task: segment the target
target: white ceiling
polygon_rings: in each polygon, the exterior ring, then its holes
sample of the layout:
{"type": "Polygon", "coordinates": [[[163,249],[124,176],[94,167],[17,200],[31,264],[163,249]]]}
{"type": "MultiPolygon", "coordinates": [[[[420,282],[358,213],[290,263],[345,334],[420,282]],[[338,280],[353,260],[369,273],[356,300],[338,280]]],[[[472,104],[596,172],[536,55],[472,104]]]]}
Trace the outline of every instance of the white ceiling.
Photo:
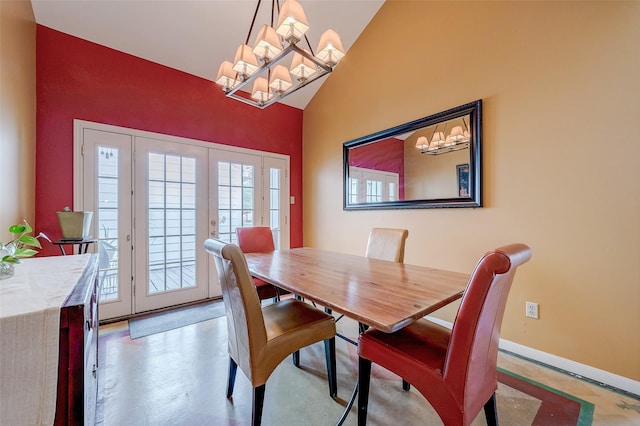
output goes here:
{"type": "MultiPolygon", "coordinates": [[[[258,0],[32,0],[36,22],[47,27],[213,81],[216,77],[219,65],[224,60],[232,61],[238,45],[245,42],[258,0]]],[[[307,34],[312,48],[315,50],[321,34],[327,29],[332,28],[340,35],[344,48],[348,50],[382,5],[385,0],[301,0],[309,22],[310,28],[307,34]]],[[[323,82],[324,77],[284,99],[281,103],[304,109],[323,82]]],[[[254,43],[257,32],[263,24],[270,23],[271,1],[263,0],[251,37],[250,44],[254,43]]]]}

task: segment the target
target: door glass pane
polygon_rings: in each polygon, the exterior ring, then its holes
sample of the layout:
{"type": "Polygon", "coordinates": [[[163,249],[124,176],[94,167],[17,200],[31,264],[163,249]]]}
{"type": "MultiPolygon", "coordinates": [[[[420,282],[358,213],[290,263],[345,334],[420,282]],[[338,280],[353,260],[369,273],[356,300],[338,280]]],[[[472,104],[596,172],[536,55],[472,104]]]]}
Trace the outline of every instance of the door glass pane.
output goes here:
{"type": "Polygon", "coordinates": [[[195,204],[196,184],[195,179],[196,159],[182,156],[152,153],[148,155],[149,166],[148,191],[148,242],[149,252],[148,277],[148,294],[154,294],[195,286],[196,229],[195,216],[195,204]]]}
{"type": "Polygon", "coordinates": [[[119,149],[100,145],[96,150],[98,167],[97,198],[98,205],[97,217],[99,270],[100,278],[102,284],[100,297],[101,301],[119,300],[118,271],[118,192],[119,172],[118,167],[119,149]]]}
{"type": "Polygon", "coordinates": [[[280,169],[276,168],[270,168],[269,177],[269,226],[271,227],[273,235],[275,248],[279,250],[280,244],[280,200],[281,196],[280,179],[280,169]]]}
{"type": "Polygon", "coordinates": [[[389,182],[388,192],[389,191],[388,201],[396,201],[397,199],[396,192],[396,188],[397,186],[395,182],[389,182]]]}
{"type": "Polygon", "coordinates": [[[359,193],[358,195],[359,180],[355,178],[350,178],[349,181],[350,190],[349,193],[349,201],[354,204],[359,202],[358,199],[359,193]]]}
{"type": "Polygon", "coordinates": [[[237,243],[236,232],[236,228],[241,227],[254,226],[255,221],[254,216],[255,207],[254,202],[255,180],[255,167],[250,164],[243,164],[231,162],[219,161],[218,166],[218,238],[225,241],[237,243]]]}
{"type": "Polygon", "coordinates": [[[382,191],[383,185],[382,187],[383,182],[375,180],[366,180],[366,202],[370,203],[373,202],[382,202],[382,191]]]}

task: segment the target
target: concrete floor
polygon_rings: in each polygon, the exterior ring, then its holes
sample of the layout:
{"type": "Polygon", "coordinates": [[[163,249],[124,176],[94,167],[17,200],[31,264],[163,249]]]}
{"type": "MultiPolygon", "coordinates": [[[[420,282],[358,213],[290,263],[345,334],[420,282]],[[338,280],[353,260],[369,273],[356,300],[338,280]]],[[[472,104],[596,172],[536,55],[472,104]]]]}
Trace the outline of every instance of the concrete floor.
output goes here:
{"type": "MultiPolygon", "coordinates": [[[[110,426],[135,425],[249,425],[251,417],[251,386],[239,370],[232,401],[225,397],[228,362],[226,339],[226,319],[223,317],[134,340],[130,340],[126,321],[101,327],[98,409],[98,425],[110,426]]],[[[331,399],[328,394],[323,344],[317,344],[301,350],[301,368],[294,368],[289,357],[278,367],[267,383],[262,425],[334,425],[342,414],[357,378],[357,352],[352,345],[337,338],[338,401],[331,399]]],[[[640,401],[507,354],[500,353],[499,367],[585,401],[587,406],[593,403],[593,414],[579,425],[640,425],[640,401]]],[[[443,424],[422,396],[412,388],[410,392],[402,392],[400,378],[374,365],[370,396],[369,425],[388,425],[443,424]]],[[[502,425],[532,425],[541,400],[501,384],[498,390],[498,413],[502,425]]],[[[347,335],[357,336],[356,322],[343,318],[338,324],[339,331],[347,335]]],[[[357,417],[355,407],[347,418],[346,425],[356,425],[357,417]]],[[[486,424],[481,412],[472,425],[479,426],[486,424]]],[[[549,419],[544,425],[558,424],[549,419]]]]}

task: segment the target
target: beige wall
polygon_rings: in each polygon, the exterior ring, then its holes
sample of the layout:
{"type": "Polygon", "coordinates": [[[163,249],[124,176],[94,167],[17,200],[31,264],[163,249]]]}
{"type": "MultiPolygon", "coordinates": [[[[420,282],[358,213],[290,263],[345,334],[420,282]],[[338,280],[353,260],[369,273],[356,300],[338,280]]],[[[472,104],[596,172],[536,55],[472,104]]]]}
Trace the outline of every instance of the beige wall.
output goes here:
{"type": "Polygon", "coordinates": [[[0,195],[0,240],[7,242],[8,236],[8,226],[26,219],[33,223],[34,218],[35,182],[35,120],[36,116],[35,75],[35,21],[30,1],[24,0],[14,1],[0,0],[0,195]]]}
{"type": "MultiPolygon", "coordinates": [[[[405,262],[471,272],[478,258],[487,250],[509,242],[525,242],[533,248],[533,259],[518,272],[504,319],[502,338],[628,378],[640,380],[640,180],[637,172],[640,155],[640,82],[640,2],[444,2],[388,1],[304,112],[304,244],[362,255],[369,230],[375,226],[402,227],[409,229],[405,262]],[[354,212],[342,211],[342,142],[459,105],[483,98],[484,208],[354,212]],[[540,320],[524,317],[525,300],[540,303],[540,320]]],[[[442,317],[451,320],[456,309],[448,309],[442,317]]]]}

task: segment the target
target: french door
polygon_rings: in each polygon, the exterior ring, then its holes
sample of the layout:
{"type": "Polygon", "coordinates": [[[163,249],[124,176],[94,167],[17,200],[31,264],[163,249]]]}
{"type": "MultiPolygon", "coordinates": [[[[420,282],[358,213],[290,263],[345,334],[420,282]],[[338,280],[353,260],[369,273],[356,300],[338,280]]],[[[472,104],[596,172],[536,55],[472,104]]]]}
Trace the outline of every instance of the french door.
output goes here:
{"type": "Polygon", "coordinates": [[[272,226],[278,247],[289,247],[288,162],[287,157],[240,149],[236,150],[212,144],[76,120],[76,160],[74,164],[75,210],[93,211],[92,234],[98,239],[97,250],[100,264],[101,294],[101,319],[118,317],[221,295],[214,264],[203,248],[204,240],[211,236],[232,242],[236,242],[235,229],[242,226],[272,226]]]}
{"type": "Polygon", "coordinates": [[[100,309],[100,317],[111,318],[132,313],[132,267],[133,263],[132,250],[133,246],[132,223],[132,156],[133,135],[83,128],[81,137],[84,142],[81,151],[82,167],[84,171],[82,181],[82,200],[79,206],[76,200],[75,210],[93,211],[92,234],[98,241],[99,277],[101,288],[100,300],[102,305],[100,309]]]}
{"type": "Polygon", "coordinates": [[[202,147],[174,143],[161,140],[137,137],[135,141],[134,227],[135,243],[140,249],[134,249],[134,296],[136,313],[206,298],[208,293],[206,252],[202,250],[207,233],[207,200],[208,150],[202,147]]]}

